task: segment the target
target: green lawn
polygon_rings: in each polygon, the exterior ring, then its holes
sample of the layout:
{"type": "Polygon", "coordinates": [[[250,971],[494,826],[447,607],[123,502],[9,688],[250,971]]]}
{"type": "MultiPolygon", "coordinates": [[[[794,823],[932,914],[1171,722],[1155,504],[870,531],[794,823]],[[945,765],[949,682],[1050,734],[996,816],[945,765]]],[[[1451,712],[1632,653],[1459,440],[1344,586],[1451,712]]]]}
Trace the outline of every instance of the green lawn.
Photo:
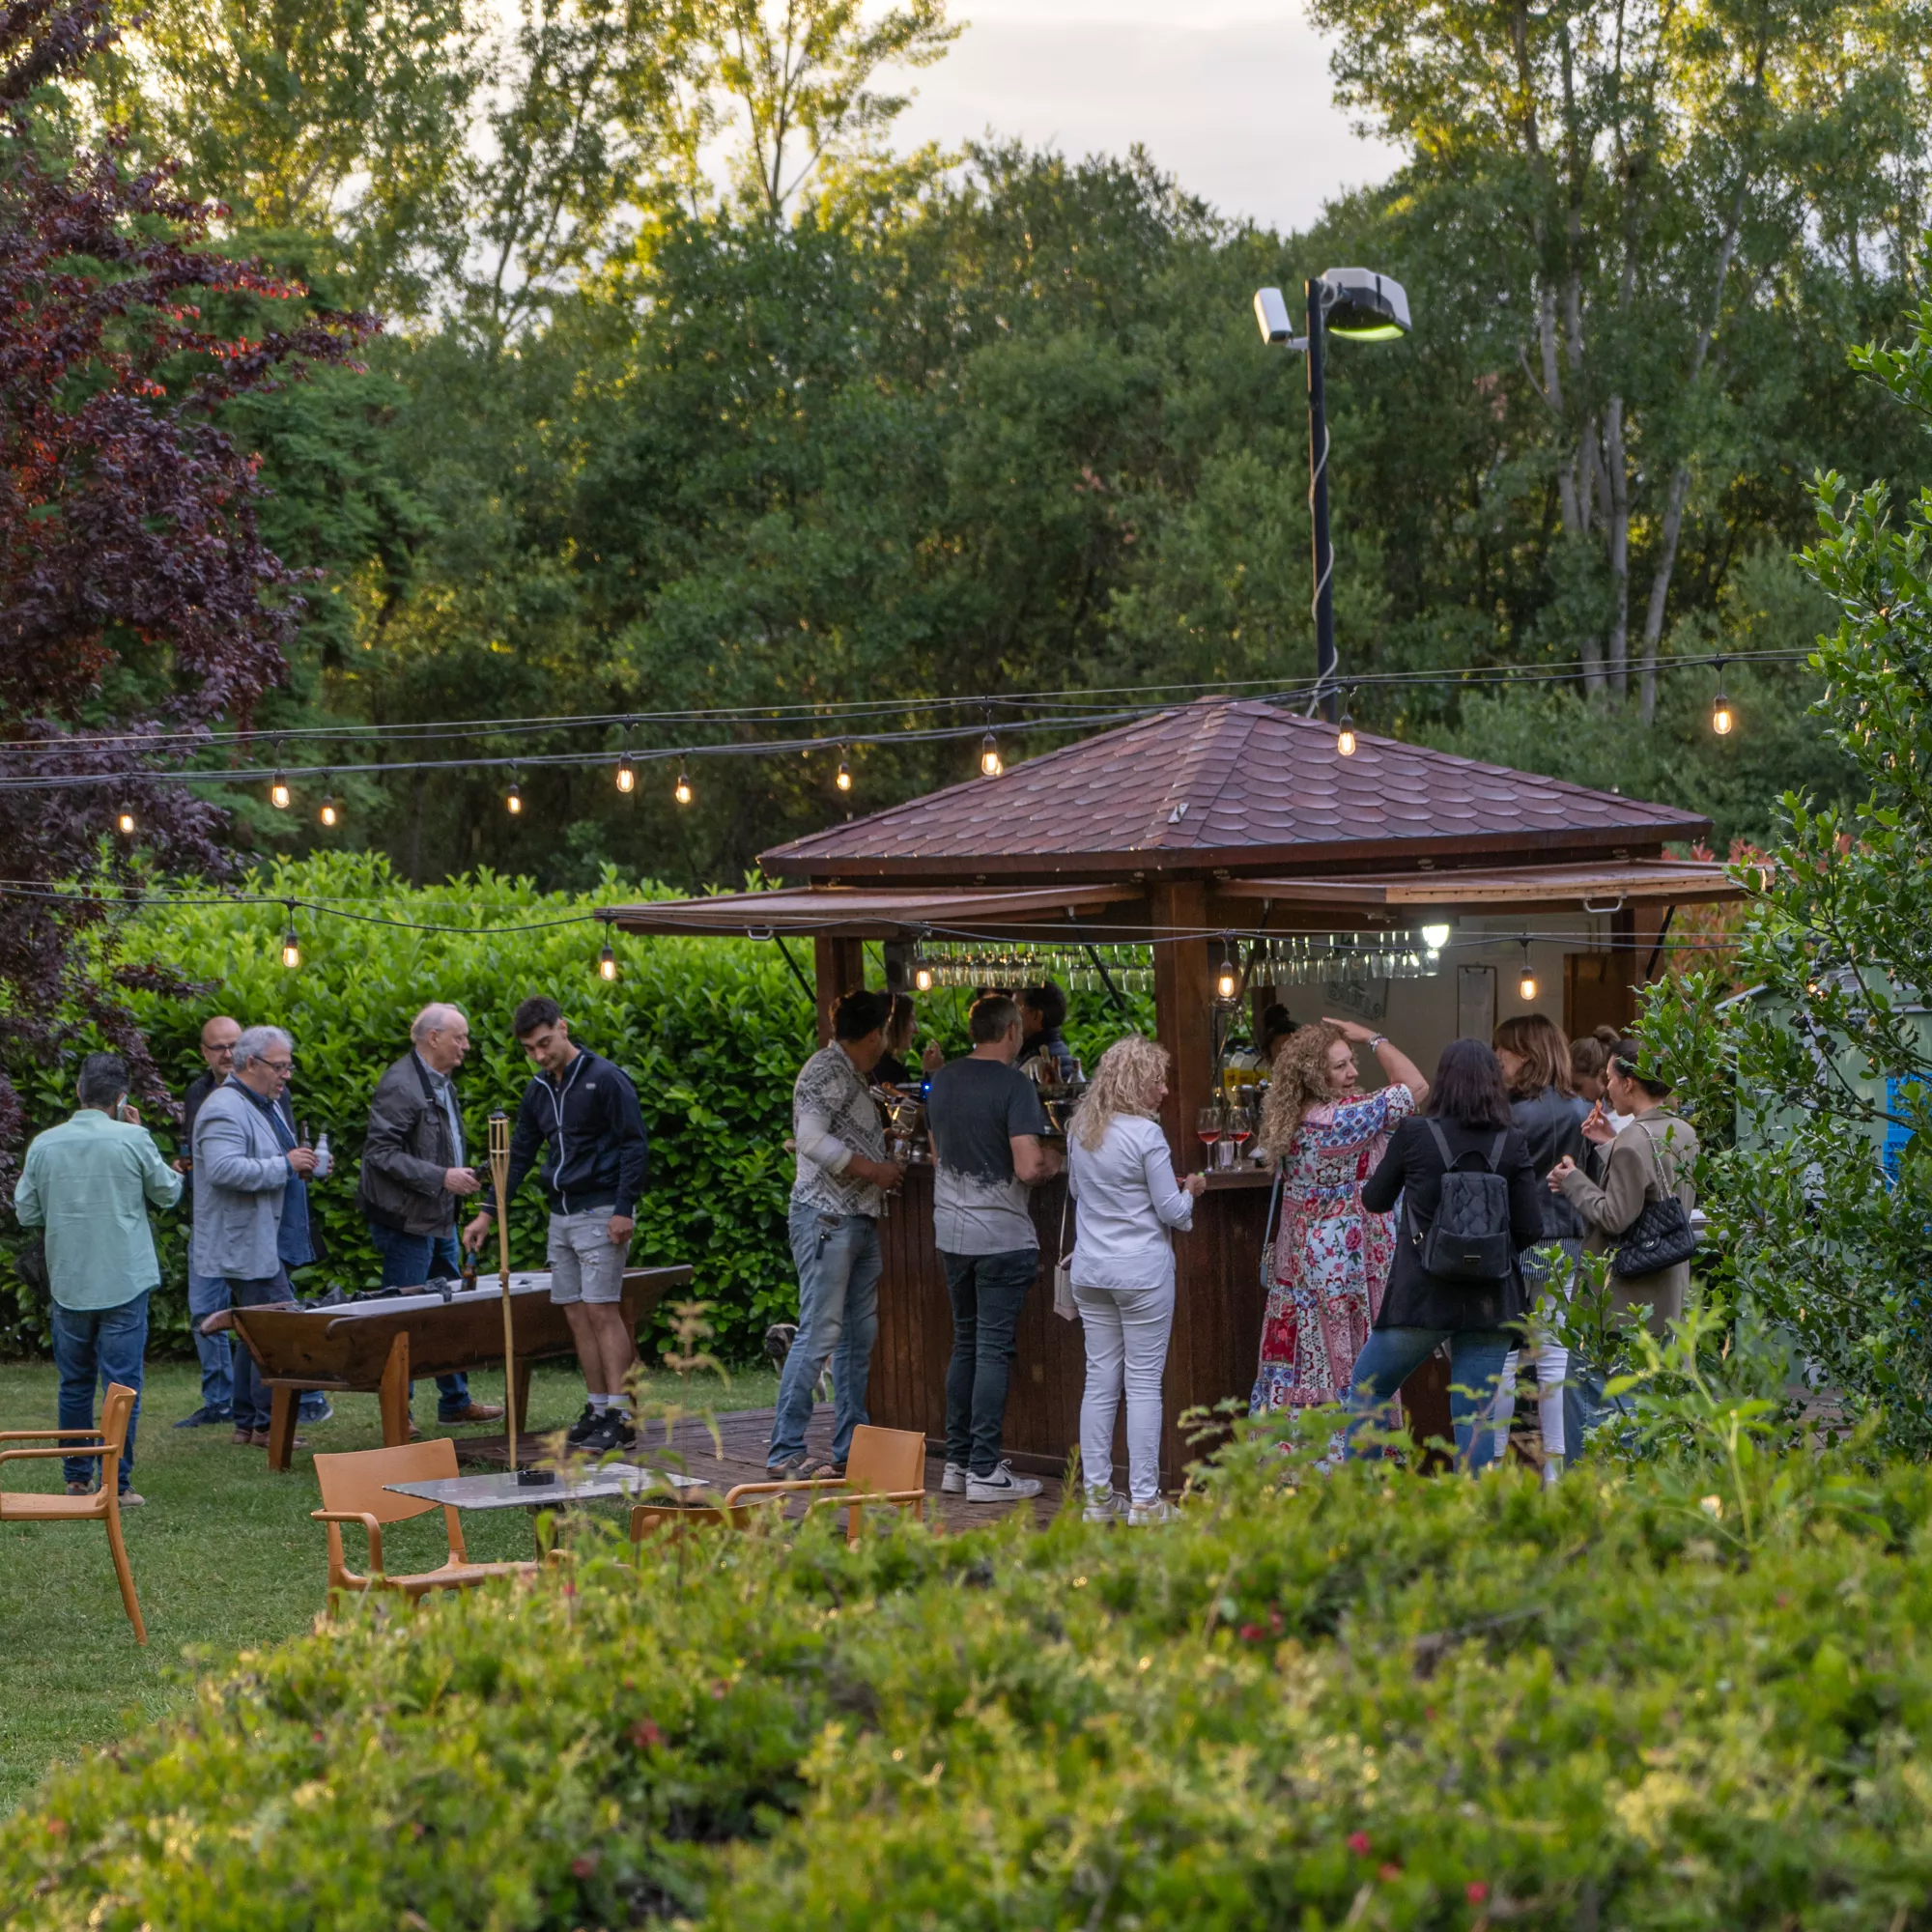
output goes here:
{"type": "MultiPolygon", "coordinates": [[[[96,1524],[0,1524],[0,1814],[23,1801],[49,1766],[109,1740],[127,1725],[166,1712],[187,1696],[192,1670],[307,1628],[324,1603],[324,1532],[307,1519],[319,1500],[307,1457],[300,1452],[286,1476],[270,1473],[264,1452],[233,1447],[226,1429],[177,1430],[170,1425],[198,1406],[198,1377],[192,1363],[149,1364],[137,1447],[135,1486],[148,1501],[125,1516],[132,1569],[151,1641],[137,1646],[120,1603],[104,1536],[96,1524]]],[[[0,1429],[52,1428],[56,1420],[56,1380],[50,1364],[0,1365],[0,1429]]],[[[354,1449],[381,1445],[375,1396],[337,1397],[335,1419],[304,1433],[314,1448],[354,1449]]],[[[555,1428],[575,1418],[583,1389],[574,1365],[543,1365],[534,1378],[529,1420],[536,1428],[555,1428]]],[[[469,1551],[480,1559],[531,1554],[530,1520],[520,1512],[465,1518],[469,1551]]],[[[384,1533],[386,1558],[396,1570],[430,1567],[442,1553],[441,1517],[437,1512],[384,1533]]],[[[719,1407],[761,1407],[775,1401],[776,1376],[763,1369],[735,1375],[719,1407]]],[[[57,1488],[59,1464],[0,1469],[15,1488],[57,1488]]],[[[435,1388],[422,1384],[415,1400],[419,1422],[433,1424],[435,1388]]],[[[478,1397],[500,1397],[500,1378],[477,1377],[478,1397]]],[[[675,1378],[660,1377],[652,1393],[674,1400],[675,1378]]]]}

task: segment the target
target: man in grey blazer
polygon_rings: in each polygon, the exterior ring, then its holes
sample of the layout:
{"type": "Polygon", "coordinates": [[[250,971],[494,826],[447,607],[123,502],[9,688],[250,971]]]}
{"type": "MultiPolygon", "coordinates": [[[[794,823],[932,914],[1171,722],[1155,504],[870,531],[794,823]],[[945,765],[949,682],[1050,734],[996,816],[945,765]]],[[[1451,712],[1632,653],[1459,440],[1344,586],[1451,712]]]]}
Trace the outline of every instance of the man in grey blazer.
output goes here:
{"type": "MultiPolygon", "coordinates": [[[[314,1150],[298,1146],[276,1105],[293,1070],[292,1037],[278,1027],[257,1026],[244,1030],[235,1043],[232,1073],[202,1102],[193,1132],[194,1221],[190,1264],[196,1273],[224,1277],[236,1308],[294,1303],[294,1293],[277,1249],[288,1190],[313,1173],[314,1150]]],[[[268,1446],[270,1403],[252,1356],[242,1347],[235,1351],[232,1440],[238,1445],[268,1446]]]]}

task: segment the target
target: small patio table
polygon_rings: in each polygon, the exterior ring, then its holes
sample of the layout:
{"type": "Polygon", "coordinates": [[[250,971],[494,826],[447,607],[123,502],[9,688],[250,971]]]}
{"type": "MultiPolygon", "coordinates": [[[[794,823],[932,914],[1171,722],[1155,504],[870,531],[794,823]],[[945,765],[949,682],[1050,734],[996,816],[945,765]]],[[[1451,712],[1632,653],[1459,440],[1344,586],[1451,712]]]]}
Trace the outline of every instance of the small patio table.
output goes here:
{"type": "Polygon", "coordinates": [[[662,1486],[677,1492],[710,1488],[698,1478],[617,1462],[542,1486],[523,1486],[511,1471],[384,1485],[388,1491],[461,1509],[492,1510],[638,1496],[662,1486]]]}

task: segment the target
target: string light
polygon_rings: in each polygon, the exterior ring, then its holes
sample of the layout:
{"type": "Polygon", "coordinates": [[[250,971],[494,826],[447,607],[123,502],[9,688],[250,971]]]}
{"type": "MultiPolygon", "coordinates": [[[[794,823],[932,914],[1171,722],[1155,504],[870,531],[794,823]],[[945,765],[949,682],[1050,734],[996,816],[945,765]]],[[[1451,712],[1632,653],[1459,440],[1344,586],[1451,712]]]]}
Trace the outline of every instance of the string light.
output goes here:
{"type": "Polygon", "coordinates": [[[681,807],[689,807],[693,802],[695,794],[684,761],[681,759],[673,792],[675,802],[681,807]]]}
{"type": "Polygon", "coordinates": [[[1719,737],[1728,736],[1733,730],[1735,720],[1732,706],[1723,687],[1723,657],[1717,658],[1718,690],[1714,699],[1711,723],[1714,733],[1719,737]]]}
{"type": "Polygon", "coordinates": [[[1356,753],[1358,741],[1351,711],[1345,705],[1338,728],[1336,746],[1338,754],[1345,757],[1351,757],[1356,753]]]}
{"type": "Polygon", "coordinates": [[[1233,956],[1230,937],[1224,933],[1222,937],[1222,957],[1216,978],[1215,990],[1217,1000],[1225,1005],[1232,1004],[1238,996],[1240,980],[1238,969],[1233,956]]]}
{"type": "Polygon", "coordinates": [[[1433,952],[1439,952],[1448,944],[1452,929],[1447,923],[1434,923],[1421,926],[1421,936],[1426,947],[1433,952]]]}
{"type": "Polygon", "coordinates": [[[627,748],[620,753],[615,770],[614,781],[616,788],[620,793],[628,795],[634,791],[636,784],[636,771],[630,753],[627,748]]]}
{"type": "Polygon", "coordinates": [[[294,924],[294,907],[292,903],[287,908],[288,923],[281,944],[281,959],[285,969],[294,970],[300,966],[301,956],[298,939],[294,924]]]}
{"type": "Polygon", "coordinates": [[[979,764],[980,775],[988,779],[1000,777],[1005,769],[997,735],[992,725],[991,709],[989,705],[985,710],[985,730],[982,739],[979,764]]]}
{"type": "Polygon", "coordinates": [[[849,793],[853,787],[853,779],[846,754],[845,748],[841,745],[835,781],[836,787],[842,793],[849,793]]]}
{"type": "Polygon", "coordinates": [[[138,827],[134,812],[130,809],[124,807],[116,814],[116,828],[122,836],[132,836],[138,827]]]}
{"type": "Polygon", "coordinates": [[[616,980],[618,974],[618,962],[608,938],[600,953],[598,963],[598,971],[601,978],[608,982],[616,980]]]}
{"type": "Polygon", "coordinates": [[[1534,1002],[1538,996],[1538,982],[1532,969],[1528,943],[1526,939],[1522,942],[1523,963],[1519,982],[1519,997],[1526,1003],[1534,1002]]]}
{"type": "Polygon", "coordinates": [[[326,794],[319,809],[319,820],[325,827],[333,828],[339,823],[340,814],[337,803],[331,794],[326,794]]]}
{"type": "Polygon", "coordinates": [[[915,989],[922,994],[931,990],[935,981],[934,970],[930,964],[922,959],[915,962],[912,969],[912,978],[915,989]]]}
{"type": "Polygon", "coordinates": [[[276,810],[288,810],[292,802],[292,791],[284,771],[278,767],[273,773],[269,791],[270,802],[276,810]]]}
{"type": "Polygon", "coordinates": [[[511,781],[506,790],[504,802],[507,812],[514,817],[520,816],[524,810],[524,802],[520,786],[513,767],[511,781]]]}

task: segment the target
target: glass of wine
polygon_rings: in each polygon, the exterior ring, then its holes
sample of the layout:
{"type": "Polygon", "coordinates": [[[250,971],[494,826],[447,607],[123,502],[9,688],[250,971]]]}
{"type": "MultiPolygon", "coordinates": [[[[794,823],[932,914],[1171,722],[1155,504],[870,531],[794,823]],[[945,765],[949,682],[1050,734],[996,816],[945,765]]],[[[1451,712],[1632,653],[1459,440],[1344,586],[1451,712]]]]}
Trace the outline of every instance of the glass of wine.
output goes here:
{"type": "Polygon", "coordinates": [[[1234,1143],[1236,1164],[1240,1159],[1245,1146],[1253,1134],[1255,1122],[1254,1109],[1247,1103],[1236,1105],[1229,1118],[1228,1136],[1234,1143]]]}
{"type": "Polygon", "coordinates": [[[1212,1168],[1215,1146],[1222,1137],[1223,1122],[1220,1106],[1210,1105],[1199,1109],[1197,1121],[1197,1133],[1208,1154],[1207,1167],[1212,1168]]]}

